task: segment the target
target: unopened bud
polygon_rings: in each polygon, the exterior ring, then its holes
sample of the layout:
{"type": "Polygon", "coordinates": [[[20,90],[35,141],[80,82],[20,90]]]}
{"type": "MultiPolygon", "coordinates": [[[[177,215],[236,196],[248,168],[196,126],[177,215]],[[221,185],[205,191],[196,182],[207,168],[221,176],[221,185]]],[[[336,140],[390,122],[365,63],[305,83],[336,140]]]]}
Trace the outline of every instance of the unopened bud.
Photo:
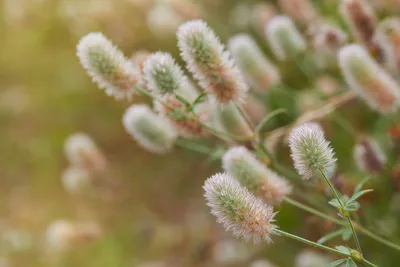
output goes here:
{"type": "Polygon", "coordinates": [[[123,117],[123,124],[127,132],[137,141],[139,145],[151,152],[158,154],[162,154],[171,150],[177,137],[177,133],[171,124],[156,114],[146,105],[133,105],[127,109],[123,117]]]}
{"type": "Polygon", "coordinates": [[[283,12],[284,13],[290,17],[296,22],[301,24],[306,25],[310,23],[315,19],[317,18],[317,13],[312,4],[310,0],[279,0],[278,3],[283,12]]]}
{"type": "Polygon", "coordinates": [[[370,51],[380,58],[382,52],[380,47],[376,43],[373,38],[375,33],[376,27],[376,17],[373,9],[366,0],[343,0],[340,8],[343,15],[346,21],[350,27],[353,33],[358,40],[366,45],[370,51]]]}
{"type": "Polygon", "coordinates": [[[264,54],[253,39],[249,35],[245,34],[241,34],[235,36],[230,39],[228,47],[240,69],[244,74],[247,81],[250,87],[260,90],[264,90],[273,85],[280,83],[280,76],[278,70],[270,60],[264,54]]]}
{"type": "Polygon", "coordinates": [[[383,113],[388,113],[396,110],[399,102],[399,90],[398,86],[392,77],[387,74],[369,55],[363,47],[359,45],[348,45],[341,49],[338,55],[339,64],[346,81],[352,90],[356,90],[359,95],[373,108],[383,113]]]}
{"type": "Polygon", "coordinates": [[[307,46],[306,42],[290,18],[286,16],[275,16],[270,20],[266,26],[265,32],[270,46],[273,52],[278,59],[282,61],[292,58],[306,50],[307,46]]]}
{"type": "Polygon", "coordinates": [[[238,107],[233,103],[225,105],[214,105],[214,111],[215,121],[217,128],[221,129],[234,135],[246,137],[250,137],[252,134],[252,130],[250,126],[247,122],[245,117],[241,113],[238,109],[238,107]]]}

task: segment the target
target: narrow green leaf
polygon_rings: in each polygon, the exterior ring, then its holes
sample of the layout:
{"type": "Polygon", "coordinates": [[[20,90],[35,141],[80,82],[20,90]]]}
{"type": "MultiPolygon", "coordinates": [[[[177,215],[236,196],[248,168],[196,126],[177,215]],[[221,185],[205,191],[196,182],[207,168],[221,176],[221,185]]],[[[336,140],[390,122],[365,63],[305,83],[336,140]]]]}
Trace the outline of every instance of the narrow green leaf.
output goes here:
{"type": "Polygon", "coordinates": [[[356,263],[351,259],[347,259],[346,263],[346,267],[357,267],[356,263]]]}
{"type": "Polygon", "coordinates": [[[341,235],[343,235],[343,233],[348,229],[346,228],[342,229],[341,229],[331,233],[329,233],[322,237],[317,241],[317,243],[322,244],[328,241],[341,235]]]}
{"type": "Polygon", "coordinates": [[[198,104],[199,104],[205,101],[205,99],[207,95],[208,94],[204,92],[199,95],[198,96],[193,102],[192,105],[195,106],[198,104]]]}
{"type": "Polygon", "coordinates": [[[279,115],[284,113],[288,113],[286,109],[280,108],[282,109],[277,109],[267,114],[256,127],[255,130],[258,133],[260,133],[267,124],[275,117],[279,115]]]}
{"type": "Polygon", "coordinates": [[[327,267],[334,267],[339,265],[345,262],[347,259],[341,259],[337,260],[328,264],[328,265],[325,266],[327,267]]]}
{"type": "Polygon", "coordinates": [[[368,190],[363,190],[356,193],[349,199],[347,203],[350,203],[356,200],[362,196],[368,193],[373,191],[373,189],[366,189],[368,190]]]}
{"type": "Polygon", "coordinates": [[[177,120],[185,120],[186,118],[186,116],[184,115],[185,114],[179,111],[174,111],[176,112],[170,112],[169,111],[168,116],[170,116],[177,120]]]}
{"type": "Polygon", "coordinates": [[[184,98],[178,95],[175,95],[175,98],[185,105],[186,108],[191,108],[191,104],[184,98]]]}
{"type": "Polygon", "coordinates": [[[371,178],[371,176],[367,176],[369,177],[364,178],[356,187],[354,191],[354,193],[355,193],[359,192],[362,188],[371,178]]]}

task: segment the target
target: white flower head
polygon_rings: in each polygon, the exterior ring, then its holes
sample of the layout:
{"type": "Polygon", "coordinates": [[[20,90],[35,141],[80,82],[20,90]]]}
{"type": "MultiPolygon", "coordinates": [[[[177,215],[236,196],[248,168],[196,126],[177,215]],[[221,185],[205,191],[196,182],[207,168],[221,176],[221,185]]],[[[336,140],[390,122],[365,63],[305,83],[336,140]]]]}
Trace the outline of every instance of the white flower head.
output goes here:
{"type": "Polygon", "coordinates": [[[387,113],[394,112],[398,107],[400,100],[400,92],[399,87],[393,78],[382,69],[371,57],[365,48],[357,44],[353,44],[341,48],[338,54],[339,65],[343,75],[350,88],[354,90],[369,104],[371,108],[375,109],[382,113],[387,113]]]}
{"type": "Polygon", "coordinates": [[[307,123],[293,129],[289,137],[289,145],[291,150],[291,154],[295,167],[298,172],[304,179],[308,179],[318,175],[320,171],[326,174],[331,173],[334,167],[336,159],[334,157],[334,153],[329,143],[325,138],[322,128],[317,123],[307,123]]]}
{"type": "Polygon", "coordinates": [[[173,94],[177,92],[180,87],[184,87],[188,82],[181,68],[177,65],[175,61],[170,54],[167,53],[157,52],[148,57],[144,64],[144,74],[148,89],[160,95],[173,94]]]}
{"type": "Polygon", "coordinates": [[[240,69],[244,75],[249,85],[253,88],[260,90],[264,90],[272,85],[280,83],[280,75],[278,70],[275,66],[266,56],[261,50],[253,39],[248,34],[237,34],[229,40],[228,47],[240,69]]]}
{"type": "Polygon", "coordinates": [[[208,27],[206,23],[200,20],[195,20],[184,23],[180,26],[177,32],[178,44],[182,57],[188,66],[189,70],[198,81],[201,87],[212,95],[217,102],[225,104],[231,101],[240,101],[245,97],[248,87],[238,68],[234,64],[229,53],[225,49],[213,31],[208,27]]]}
{"type": "Polygon", "coordinates": [[[224,170],[234,178],[239,181],[241,185],[246,187],[249,191],[264,200],[265,203],[273,205],[275,204],[279,204],[286,195],[290,194],[292,188],[286,180],[271,170],[267,168],[264,164],[257,160],[255,156],[246,148],[242,146],[230,148],[225,154],[222,161],[224,170]]]}
{"type": "Polygon", "coordinates": [[[89,33],[80,40],[77,46],[77,54],[83,67],[92,78],[94,82],[98,84],[100,88],[104,88],[107,95],[111,95],[118,99],[126,98],[130,99],[135,91],[135,87],[140,81],[140,71],[134,66],[132,62],[126,59],[121,51],[108,39],[101,33],[89,33]]]}
{"type": "Polygon", "coordinates": [[[247,241],[252,240],[257,244],[262,240],[267,242],[271,242],[271,235],[277,226],[273,224],[275,215],[272,206],[267,205],[246,190],[248,189],[241,186],[239,182],[226,173],[218,173],[208,179],[203,187],[205,191],[205,197],[207,201],[207,205],[211,208],[211,213],[217,218],[217,222],[222,224],[227,231],[231,231],[237,237],[247,241]]]}
{"type": "Polygon", "coordinates": [[[305,40],[298,30],[293,22],[289,17],[281,15],[277,15],[270,20],[266,26],[265,31],[266,36],[270,46],[277,59],[283,61],[293,57],[303,52],[307,49],[307,45],[305,40]]]}
{"type": "Polygon", "coordinates": [[[162,154],[171,150],[177,137],[176,131],[170,123],[156,114],[146,105],[137,105],[135,104],[127,109],[123,117],[123,124],[126,131],[144,148],[151,152],[158,154],[162,154]]]}

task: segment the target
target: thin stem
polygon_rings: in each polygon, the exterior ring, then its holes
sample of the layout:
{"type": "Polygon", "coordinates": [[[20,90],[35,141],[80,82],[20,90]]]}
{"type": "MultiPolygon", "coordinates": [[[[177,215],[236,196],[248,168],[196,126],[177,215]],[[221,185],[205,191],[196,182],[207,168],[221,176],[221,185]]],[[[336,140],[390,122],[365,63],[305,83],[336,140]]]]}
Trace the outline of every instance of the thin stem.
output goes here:
{"type": "Polygon", "coordinates": [[[336,190],[333,185],[323,171],[319,170],[320,173],[330,188],[332,192],[335,196],[339,203],[341,207],[342,212],[341,213],[346,217],[351,228],[352,232],[357,248],[357,249],[362,255],[362,251],[360,243],[356,232],[353,225],[349,212],[345,210],[344,204],[343,203],[336,190]]]}
{"type": "Polygon", "coordinates": [[[219,130],[209,125],[204,123],[199,120],[195,113],[193,113],[194,118],[196,121],[198,123],[203,127],[210,131],[213,134],[218,137],[223,136],[229,137],[231,139],[235,141],[250,141],[254,139],[254,137],[252,136],[247,136],[249,137],[243,136],[238,136],[222,130],[219,130]]]}
{"type": "Polygon", "coordinates": [[[213,153],[213,149],[207,146],[205,146],[201,144],[185,140],[179,139],[177,140],[176,140],[175,144],[183,148],[196,152],[203,154],[209,155],[213,153]]]}
{"type": "Polygon", "coordinates": [[[380,242],[385,245],[392,248],[397,250],[400,251],[400,245],[396,244],[381,237],[376,235],[365,228],[357,224],[355,228],[362,233],[379,242],[380,242]]]}
{"type": "Polygon", "coordinates": [[[351,228],[353,236],[357,246],[357,250],[362,254],[362,251],[360,243],[356,232],[352,221],[349,213],[346,210],[345,214],[345,218],[346,217],[351,228]]]}
{"type": "Polygon", "coordinates": [[[236,103],[234,103],[236,108],[246,121],[251,128],[254,129],[255,127],[251,120],[245,111],[236,103]]]}
{"type": "MultiPolygon", "coordinates": [[[[228,132],[216,129],[215,128],[200,121],[195,112],[192,109],[192,116],[188,116],[187,114],[182,114],[186,119],[190,119],[194,120],[200,124],[200,125],[208,130],[213,134],[218,137],[223,136],[221,135],[226,136],[236,141],[249,141],[253,140],[254,136],[246,137],[234,135],[228,132]]],[[[176,110],[176,108],[170,105],[157,97],[150,92],[143,88],[137,85],[136,89],[141,93],[151,98],[156,100],[167,107],[172,110],[176,110]]]]}
{"type": "Polygon", "coordinates": [[[343,226],[347,226],[347,223],[341,220],[337,219],[315,209],[305,205],[295,200],[285,196],[284,201],[292,205],[310,213],[320,217],[327,220],[343,226]]]}
{"type": "Polygon", "coordinates": [[[378,267],[378,266],[374,264],[363,258],[363,263],[367,265],[368,266],[374,267],[378,267]]]}
{"type": "Polygon", "coordinates": [[[272,119],[278,115],[282,114],[283,113],[287,113],[287,110],[282,108],[281,109],[277,109],[267,114],[262,120],[255,128],[255,132],[258,133],[260,133],[265,125],[272,119]]]}
{"type": "Polygon", "coordinates": [[[335,249],[329,247],[303,238],[286,232],[279,229],[274,229],[273,232],[279,235],[281,235],[290,238],[308,245],[330,252],[336,253],[343,256],[348,256],[347,254],[335,249]]]}

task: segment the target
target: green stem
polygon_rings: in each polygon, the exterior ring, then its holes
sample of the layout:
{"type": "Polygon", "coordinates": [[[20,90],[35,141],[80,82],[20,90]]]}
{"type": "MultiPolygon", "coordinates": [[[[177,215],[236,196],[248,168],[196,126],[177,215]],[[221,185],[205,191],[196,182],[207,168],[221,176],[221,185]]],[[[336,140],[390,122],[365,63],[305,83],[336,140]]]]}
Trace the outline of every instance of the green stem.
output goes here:
{"type": "Polygon", "coordinates": [[[378,266],[374,264],[363,258],[363,263],[368,266],[374,267],[378,267],[378,266]]]}
{"type": "Polygon", "coordinates": [[[330,252],[336,253],[343,256],[348,256],[347,254],[340,251],[326,246],[303,238],[286,232],[279,229],[274,229],[273,232],[279,235],[287,237],[303,243],[320,249],[330,252]]]}
{"type": "MultiPolygon", "coordinates": [[[[248,137],[238,136],[231,134],[228,132],[216,129],[215,128],[200,121],[194,111],[192,111],[192,113],[193,117],[183,114],[184,115],[186,119],[195,119],[200,125],[208,130],[213,134],[218,137],[222,136],[226,136],[236,141],[249,141],[253,140],[253,136],[248,137]]],[[[151,98],[156,100],[167,107],[172,110],[176,110],[176,108],[172,106],[160,99],[155,96],[150,92],[139,86],[138,87],[137,85],[136,90],[145,95],[151,98]]]]}
{"type": "Polygon", "coordinates": [[[203,154],[209,155],[213,153],[213,149],[198,143],[193,142],[185,140],[179,139],[177,140],[176,140],[175,144],[183,148],[196,152],[203,154]]]}
{"type": "Polygon", "coordinates": [[[262,120],[255,128],[255,132],[258,134],[262,131],[263,127],[272,119],[278,115],[285,113],[287,113],[287,110],[282,108],[281,109],[277,109],[267,114],[262,120]]]}
{"type": "Polygon", "coordinates": [[[234,103],[236,108],[242,116],[246,121],[249,126],[253,129],[255,128],[255,127],[248,115],[246,113],[237,103],[234,103]]]}
{"type": "Polygon", "coordinates": [[[352,231],[353,237],[355,241],[357,248],[357,249],[362,255],[362,251],[360,243],[356,232],[353,225],[349,212],[346,210],[342,201],[333,185],[323,171],[319,170],[320,173],[330,188],[332,192],[338,201],[340,205],[342,212],[341,212],[347,219],[352,231]]]}
{"type": "Polygon", "coordinates": [[[362,233],[379,242],[380,242],[385,245],[392,248],[397,250],[400,251],[400,245],[396,244],[381,237],[376,235],[365,228],[359,225],[358,224],[356,228],[362,233]]]}
{"type": "Polygon", "coordinates": [[[285,197],[283,200],[288,203],[303,210],[327,220],[343,226],[347,226],[347,223],[341,220],[337,219],[315,209],[305,205],[295,200],[288,197],[285,197]]]}
{"type": "Polygon", "coordinates": [[[225,136],[235,141],[251,141],[255,138],[252,136],[247,136],[249,137],[244,136],[240,136],[232,134],[228,132],[221,130],[219,130],[209,125],[204,123],[199,120],[195,113],[193,113],[193,115],[198,123],[203,127],[209,131],[213,134],[218,137],[223,136],[225,136]]]}

